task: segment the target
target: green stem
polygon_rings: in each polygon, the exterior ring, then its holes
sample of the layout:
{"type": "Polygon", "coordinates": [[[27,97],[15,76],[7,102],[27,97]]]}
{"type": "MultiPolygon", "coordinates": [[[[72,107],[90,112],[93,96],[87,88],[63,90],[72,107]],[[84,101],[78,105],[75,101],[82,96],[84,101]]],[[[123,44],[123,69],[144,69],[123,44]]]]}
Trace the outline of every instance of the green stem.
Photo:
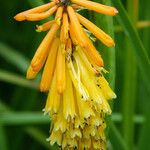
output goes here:
{"type": "Polygon", "coordinates": [[[110,142],[117,142],[115,143],[116,147],[115,149],[125,150],[129,150],[128,146],[125,142],[121,135],[118,131],[118,130],[114,124],[112,122],[110,125],[111,135],[109,136],[113,138],[110,138],[113,140],[110,142]],[[112,139],[116,138],[115,139],[115,140],[112,139]]]}
{"type": "Polygon", "coordinates": [[[6,139],[6,135],[5,128],[0,122],[0,150],[8,150],[6,139]]]}
{"type": "MultiPolygon", "coordinates": [[[[122,121],[123,132],[124,138],[129,147],[130,150],[134,149],[133,148],[134,142],[134,117],[135,109],[136,91],[137,73],[137,64],[135,56],[132,50],[133,49],[132,45],[129,44],[129,40],[127,38],[126,40],[126,50],[124,55],[126,56],[124,60],[125,64],[124,74],[125,74],[124,78],[122,102],[123,106],[122,113],[123,111],[123,123],[122,121]]],[[[130,17],[133,21],[135,25],[136,24],[138,16],[138,0],[129,0],[127,1],[128,9],[127,7],[129,15],[130,13],[130,17]]]]}

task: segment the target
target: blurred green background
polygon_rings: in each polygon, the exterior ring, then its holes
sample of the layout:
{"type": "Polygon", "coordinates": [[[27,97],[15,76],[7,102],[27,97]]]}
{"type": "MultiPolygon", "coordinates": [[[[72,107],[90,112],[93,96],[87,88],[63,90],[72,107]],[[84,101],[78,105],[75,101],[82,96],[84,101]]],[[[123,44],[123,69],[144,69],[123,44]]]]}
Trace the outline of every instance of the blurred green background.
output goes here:
{"type": "MultiPolygon", "coordinates": [[[[108,140],[108,150],[150,150],[150,144],[149,140],[150,136],[150,63],[149,59],[150,51],[150,0],[121,0],[97,0],[97,2],[115,6],[119,11],[119,15],[113,18],[85,10],[82,13],[114,38],[116,42],[116,48],[108,48],[104,46],[97,40],[95,44],[105,60],[105,68],[110,72],[106,76],[112,88],[114,88],[117,95],[117,99],[113,100],[112,104],[113,112],[112,116],[108,120],[107,138],[108,140]]],[[[46,139],[49,135],[50,122],[48,116],[43,115],[42,110],[44,107],[46,99],[46,94],[41,94],[38,90],[38,86],[40,75],[33,81],[27,81],[25,78],[26,70],[34,53],[45,33],[39,33],[35,32],[35,25],[40,23],[38,22],[16,22],[13,18],[13,16],[22,11],[39,5],[49,1],[47,0],[25,0],[23,1],[15,0],[0,1],[0,150],[22,150],[26,149],[31,150],[37,150],[58,149],[50,146],[46,139]]]]}

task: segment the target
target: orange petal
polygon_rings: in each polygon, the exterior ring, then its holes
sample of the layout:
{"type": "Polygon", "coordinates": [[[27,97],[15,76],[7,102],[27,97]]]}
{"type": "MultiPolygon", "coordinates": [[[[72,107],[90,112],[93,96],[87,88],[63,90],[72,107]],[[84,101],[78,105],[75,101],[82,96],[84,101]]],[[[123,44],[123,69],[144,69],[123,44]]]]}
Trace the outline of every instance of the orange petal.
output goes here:
{"type": "Polygon", "coordinates": [[[116,8],[109,6],[104,5],[94,2],[86,0],[71,0],[72,2],[79,5],[89,9],[90,10],[96,11],[96,12],[112,16],[115,16],[118,12],[116,8]]]}
{"type": "Polygon", "coordinates": [[[107,46],[110,47],[114,46],[115,44],[112,38],[108,35],[95,25],[87,19],[82,16],[81,15],[77,13],[78,18],[81,24],[85,26],[88,30],[92,32],[95,36],[97,38],[103,43],[107,46]]]}
{"type": "Polygon", "coordinates": [[[43,92],[48,91],[50,87],[53,76],[55,66],[56,62],[57,51],[59,44],[59,39],[57,38],[55,38],[51,46],[50,50],[49,55],[46,62],[42,76],[41,82],[40,85],[40,90],[43,92]]]}
{"type": "Polygon", "coordinates": [[[39,6],[34,8],[20,13],[15,16],[14,19],[16,19],[18,21],[22,21],[26,19],[25,15],[27,14],[34,13],[40,13],[45,11],[54,6],[56,4],[53,2],[45,4],[41,6],[39,6]]]}

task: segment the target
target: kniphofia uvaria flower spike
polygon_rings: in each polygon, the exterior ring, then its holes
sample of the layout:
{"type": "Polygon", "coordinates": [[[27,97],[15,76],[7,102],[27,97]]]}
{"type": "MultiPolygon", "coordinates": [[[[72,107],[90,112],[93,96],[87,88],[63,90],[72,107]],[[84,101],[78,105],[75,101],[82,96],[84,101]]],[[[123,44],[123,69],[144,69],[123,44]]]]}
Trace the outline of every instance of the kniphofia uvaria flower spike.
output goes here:
{"type": "Polygon", "coordinates": [[[37,26],[37,32],[49,31],[39,46],[32,60],[27,72],[27,79],[34,79],[43,66],[44,68],[39,89],[43,92],[49,92],[44,111],[50,115],[52,121],[51,124],[50,135],[49,139],[52,146],[55,142],[63,149],[93,149],[102,150],[106,149],[106,140],[104,132],[106,127],[105,118],[106,115],[111,114],[111,110],[107,100],[109,100],[116,97],[115,93],[112,91],[103,75],[104,70],[103,67],[104,65],[101,56],[96,49],[93,44],[85,29],[89,30],[92,34],[104,44],[109,47],[114,46],[115,44],[112,38],[87,19],[79,14],[76,10],[84,8],[107,15],[114,16],[119,12],[113,7],[107,6],[87,0],[53,0],[53,1],[38,7],[20,13],[15,16],[15,20],[22,21],[26,20],[31,21],[37,21],[45,19],[55,13],[55,18],[41,25],[37,26]]]}

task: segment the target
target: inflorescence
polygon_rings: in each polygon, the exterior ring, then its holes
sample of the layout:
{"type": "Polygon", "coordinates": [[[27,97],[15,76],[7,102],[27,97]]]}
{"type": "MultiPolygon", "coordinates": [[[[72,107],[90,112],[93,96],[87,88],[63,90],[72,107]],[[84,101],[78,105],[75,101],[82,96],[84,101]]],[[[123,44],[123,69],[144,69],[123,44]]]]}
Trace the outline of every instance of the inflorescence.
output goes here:
{"type": "Polygon", "coordinates": [[[116,97],[115,93],[112,91],[103,75],[105,71],[103,67],[104,65],[103,60],[93,44],[86,30],[90,31],[94,36],[107,46],[111,47],[115,45],[113,39],[90,21],[78,13],[78,10],[87,9],[111,16],[115,16],[118,12],[114,7],[107,6],[87,0],[53,0],[53,1],[43,5],[20,13],[15,16],[16,21],[22,21],[26,20],[31,21],[37,21],[45,19],[55,13],[55,18],[41,25],[38,25],[36,31],[38,32],[49,31],[39,46],[32,60],[27,72],[27,79],[34,79],[43,66],[44,66],[40,84],[40,90],[43,92],[49,92],[44,112],[50,115],[51,119],[51,127],[49,140],[51,144],[57,143],[62,149],[67,150],[77,149],[81,150],[85,149],[104,150],[106,149],[106,138],[104,132],[106,127],[105,118],[106,115],[111,114],[111,109],[107,101],[116,97]]]}

